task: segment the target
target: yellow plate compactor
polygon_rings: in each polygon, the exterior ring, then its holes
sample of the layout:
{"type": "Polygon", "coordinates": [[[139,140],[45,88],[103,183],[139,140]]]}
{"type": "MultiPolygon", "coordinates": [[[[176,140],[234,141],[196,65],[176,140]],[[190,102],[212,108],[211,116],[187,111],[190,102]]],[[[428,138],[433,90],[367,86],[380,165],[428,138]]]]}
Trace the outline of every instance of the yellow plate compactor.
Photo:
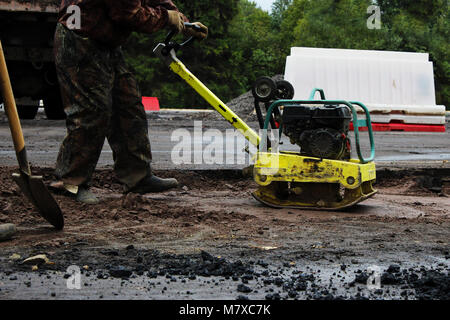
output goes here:
{"type": "MultiPolygon", "coordinates": [[[[288,81],[275,81],[267,77],[259,78],[254,85],[252,91],[255,98],[255,108],[262,131],[260,136],[243,121],[199,80],[195,77],[177,57],[176,52],[193,42],[193,37],[180,44],[171,41],[175,34],[171,32],[164,42],[156,46],[154,53],[166,63],[170,69],[184,80],[251,143],[256,146],[258,151],[254,157],[253,176],[259,187],[253,194],[254,198],[266,205],[277,208],[303,208],[335,210],[350,207],[372,196],[377,192],[373,187],[376,177],[374,141],[369,111],[364,104],[356,101],[326,100],[323,90],[314,88],[308,100],[292,100],[295,92],[288,81]],[[286,152],[275,150],[273,141],[268,139],[269,125],[279,132],[277,145],[282,134],[286,135],[293,144],[300,146],[300,152],[286,152]],[[363,158],[359,142],[360,128],[367,128],[370,141],[370,158],[363,158]],[[351,121],[354,129],[355,142],[358,159],[350,158],[351,145],[349,135],[351,121]],[[259,103],[264,103],[267,111],[265,119],[262,117],[259,103]],[[357,108],[361,108],[365,114],[365,119],[358,119],[357,108]],[[320,93],[320,100],[314,100],[316,93],[320,93]]],[[[197,27],[186,23],[186,27],[197,27]]]]}

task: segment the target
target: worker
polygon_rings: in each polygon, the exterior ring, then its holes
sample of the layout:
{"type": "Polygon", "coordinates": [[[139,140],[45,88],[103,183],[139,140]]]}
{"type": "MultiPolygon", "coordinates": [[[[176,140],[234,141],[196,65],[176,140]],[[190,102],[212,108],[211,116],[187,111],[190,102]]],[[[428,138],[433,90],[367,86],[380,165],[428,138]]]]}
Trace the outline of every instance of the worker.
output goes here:
{"type": "Polygon", "coordinates": [[[70,191],[79,202],[95,205],[99,200],[90,189],[90,182],[106,137],[113,152],[114,170],[119,181],[124,184],[125,192],[145,193],[165,191],[178,185],[177,179],[162,179],[152,173],[151,163],[152,157],[146,116],[136,79],[125,62],[121,47],[133,31],[151,34],[165,28],[203,40],[207,37],[208,28],[199,22],[193,23],[200,26],[201,32],[184,26],[188,20],[177,8],[171,0],[62,0],[54,42],[55,63],[66,117],[67,134],[63,141],[57,158],[55,174],[59,179],[65,190],[70,191]]]}

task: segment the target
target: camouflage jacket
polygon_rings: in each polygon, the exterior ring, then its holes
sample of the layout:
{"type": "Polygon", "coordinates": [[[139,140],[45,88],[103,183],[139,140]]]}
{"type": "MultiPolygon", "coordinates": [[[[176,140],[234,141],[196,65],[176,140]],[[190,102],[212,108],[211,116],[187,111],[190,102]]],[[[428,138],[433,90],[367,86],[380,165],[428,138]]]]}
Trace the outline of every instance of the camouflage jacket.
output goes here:
{"type": "Polygon", "coordinates": [[[77,33],[102,43],[110,47],[116,47],[122,45],[133,31],[148,33],[153,33],[165,27],[168,20],[168,15],[167,10],[178,10],[171,0],[62,0],[60,6],[59,23],[67,26],[67,21],[74,13],[67,10],[70,5],[77,5],[80,9],[80,29],[74,29],[77,33]]]}

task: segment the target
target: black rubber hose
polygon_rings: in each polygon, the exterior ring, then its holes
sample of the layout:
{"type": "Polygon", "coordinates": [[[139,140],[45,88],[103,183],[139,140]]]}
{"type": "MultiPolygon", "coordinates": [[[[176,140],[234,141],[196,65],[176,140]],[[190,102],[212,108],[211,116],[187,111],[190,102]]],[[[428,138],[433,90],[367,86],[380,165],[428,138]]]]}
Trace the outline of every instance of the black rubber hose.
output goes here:
{"type": "Polygon", "coordinates": [[[261,109],[259,103],[259,101],[255,99],[254,101],[254,105],[255,109],[259,124],[261,130],[264,126],[264,119],[262,115],[261,109]]]}

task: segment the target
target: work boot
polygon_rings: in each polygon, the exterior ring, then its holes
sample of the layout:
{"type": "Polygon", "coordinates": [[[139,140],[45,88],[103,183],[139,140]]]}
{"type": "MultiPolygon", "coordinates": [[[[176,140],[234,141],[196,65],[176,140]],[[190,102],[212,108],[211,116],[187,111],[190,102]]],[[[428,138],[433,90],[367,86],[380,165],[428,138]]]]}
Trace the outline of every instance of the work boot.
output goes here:
{"type": "Polygon", "coordinates": [[[156,192],[161,192],[178,186],[178,182],[175,178],[170,178],[166,179],[160,178],[154,175],[150,175],[152,176],[148,176],[142,180],[134,187],[127,191],[130,192],[142,194],[156,192]]]}
{"type": "Polygon", "coordinates": [[[80,202],[91,205],[97,204],[100,202],[99,200],[88,188],[80,186],[79,188],[78,186],[78,191],[75,198],[78,202],[80,202]]]}

